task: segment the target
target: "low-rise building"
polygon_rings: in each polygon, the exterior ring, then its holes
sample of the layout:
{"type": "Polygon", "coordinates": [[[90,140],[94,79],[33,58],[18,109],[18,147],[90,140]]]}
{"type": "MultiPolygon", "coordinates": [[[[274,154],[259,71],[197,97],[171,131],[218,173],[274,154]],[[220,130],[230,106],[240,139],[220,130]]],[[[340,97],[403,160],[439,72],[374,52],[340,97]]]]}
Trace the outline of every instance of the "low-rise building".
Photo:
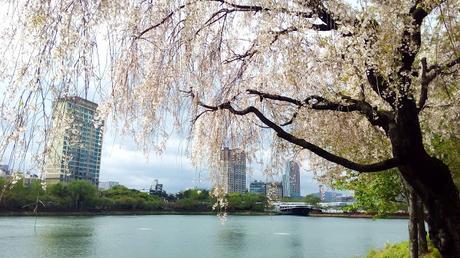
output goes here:
{"type": "Polygon", "coordinates": [[[115,186],[119,185],[119,182],[113,181],[107,181],[103,182],[99,182],[99,187],[98,185],[99,190],[103,190],[101,191],[107,190],[115,186]]]}
{"type": "Polygon", "coordinates": [[[23,178],[23,184],[25,187],[29,187],[31,186],[33,182],[38,181],[36,182],[41,182],[41,180],[39,176],[35,174],[25,174],[23,178]]]}
{"type": "Polygon", "coordinates": [[[256,181],[254,181],[250,183],[249,192],[252,193],[263,195],[265,196],[266,194],[266,184],[265,182],[254,180],[256,181]]]}
{"type": "Polygon", "coordinates": [[[9,166],[8,165],[0,164],[0,177],[8,177],[10,174],[9,166]]]}
{"type": "Polygon", "coordinates": [[[163,194],[163,184],[159,184],[159,182],[156,178],[154,181],[154,184],[151,185],[149,192],[150,195],[162,196],[163,194]]]}

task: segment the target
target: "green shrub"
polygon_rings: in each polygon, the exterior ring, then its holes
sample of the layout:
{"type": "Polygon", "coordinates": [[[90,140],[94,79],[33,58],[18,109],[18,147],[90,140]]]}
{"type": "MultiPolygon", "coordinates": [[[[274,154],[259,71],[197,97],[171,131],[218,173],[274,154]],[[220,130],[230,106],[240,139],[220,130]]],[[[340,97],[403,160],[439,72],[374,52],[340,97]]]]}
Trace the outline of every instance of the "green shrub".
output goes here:
{"type": "MultiPolygon", "coordinates": [[[[367,258],[409,258],[409,245],[408,241],[403,241],[405,242],[394,244],[387,244],[383,249],[379,250],[372,250],[368,252],[367,258]]],[[[429,244],[429,253],[425,255],[421,256],[421,258],[442,258],[442,257],[437,249],[433,246],[431,242],[429,244]]]]}

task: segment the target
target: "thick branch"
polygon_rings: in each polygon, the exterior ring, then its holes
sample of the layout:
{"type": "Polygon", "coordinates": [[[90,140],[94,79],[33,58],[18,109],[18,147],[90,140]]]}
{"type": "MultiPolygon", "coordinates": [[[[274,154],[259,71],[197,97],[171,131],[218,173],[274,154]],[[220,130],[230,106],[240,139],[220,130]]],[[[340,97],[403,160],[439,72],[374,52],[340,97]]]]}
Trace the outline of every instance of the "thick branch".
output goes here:
{"type": "MultiPolygon", "coordinates": [[[[369,121],[372,125],[381,127],[387,132],[389,122],[391,118],[388,114],[382,111],[379,111],[368,103],[364,101],[360,100],[356,100],[349,97],[342,97],[349,103],[347,104],[333,102],[326,99],[320,96],[313,95],[306,98],[303,101],[288,97],[280,95],[266,93],[255,90],[251,89],[247,90],[248,94],[256,95],[260,97],[261,102],[264,98],[293,104],[299,107],[307,107],[311,109],[318,110],[325,110],[343,112],[352,112],[357,111],[364,115],[369,121]]],[[[286,124],[290,124],[293,122],[291,120],[286,124]]]]}
{"type": "Polygon", "coordinates": [[[329,161],[350,169],[360,172],[378,172],[396,167],[401,164],[397,159],[393,158],[383,161],[371,164],[360,164],[331,153],[325,150],[320,147],[305,140],[297,137],[287,132],[280,126],[273,122],[264,115],[256,108],[252,106],[242,110],[238,110],[232,107],[231,102],[226,102],[216,106],[208,105],[201,102],[197,104],[209,110],[216,111],[224,109],[229,111],[233,114],[241,116],[244,116],[252,113],[264,124],[274,130],[277,134],[277,136],[291,143],[304,148],[329,161]]]}
{"type": "Polygon", "coordinates": [[[373,68],[369,67],[366,72],[367,79],[371,87],[375,93],[376,93],[389,104],[394,108],[395,106],[396,97],[396,93],[390,89],[389,85],[390,86],[388,81],[380,74],[373,68]]]}
{"type": "Polygon", "coordinates": [[[427,75],[427,70],[428,70],[427,66],[427,62],[426,58],[422,58],[421,62],[422,68],[422,73],[421,78],[422,76],[421,85],[421,90],[418,105],[418,110],[421,111],[425,105],[426,102],[428,97],[428,86],[431,80],[428,80],[427,75]]]}
{"type": "Polygon", "coordinates": [[[428,98],[428,92],[429,84],[439,75],[444,74],[444,72],[457,65],[460,64],[460,57],[452,60],[444,64],[440,65],[436,64],[428,67],[426,58],[421,59],[422,70],[421,77],[421,90],[418,105],[418,110],[421,111],[425,106],[426,102],[428,98]]]}
{"type": "Polygon", "coordinates": [[[414,74],[413,65],[416,56],[419,52],[421,44],[421,26],[424,20],[433,10],[444,1],[439,1],[436,3],[427,3],[420,0],[414,1],[414,3],[409,12],[410,22],[405,23],[403,32],[401,36],[401,43],[398,48],[401,58],[401,65],[398,71],[399,83],[399,91],[403,96],[407,95],[407,92],[412,82],[411,75],[414,74]]]}
{"type": "MultiPolygon", "coordinates": [[[[411,76],[413,73],[413,65],[415,58],[419,51],[421,43],[421,26],[426,16],[441,3],[429,4],[423,3],[423,1],[419,0],[415,1],[408,14],[408,18],[401,36],[400,46],[398,48],[399,56],[395,58],[395,62],[400,62],[400,67],[396,75],[398,79],[397,83],[391,77],[389,82],[385,79],[375,67],[368,66],[366,73],[368,81],[374,91],[395,109],[396,93],[394,90],[389,88],[390,83],[391,84],[399,85],[399,91],[403,97],[407,95],[407,91],[411,84],[411,76]]],[[[372,47],[372,42],[369,47],[372,47]]]]}
{"type": "Polygon", "coordinates": [[[338,27],[338,23],[337,18],[333,17],[329,11],[319,2],[312,2],[306,6],[313,11],[298,11],[290,10],[286,8],[278,8],[274,9],[266,7],[255,5],[244,5],[232,3],[228,1],[224,0],[210,0],[208,1],[218,2],[222,3],[241,11],[266,12],[277,12],[300,17],[305,18],[315,18],[315,14],[324,24],[313,24],[311,28],[318,31],[325,31],[336,30],[338,27]]]}
{"type": "Polygon", "coordinates": [[[420,2],[421,1],[416,1],[413,6],[410,10],[409,14],[412,18],[410,22],[405,25],[405,28],[401,37],[401,43],[398,51],[401,55],[401,66],[399,70],[399,74],[402,80],[402,85],[410,85],[410,71],[412,70],[412,66],[421,44],[421,25],[424,19],[428,14],[428,13],[420,2]]]}
{"type": "MultiPolygon", "coordinates": [[[[426,71],[426,82],[429,83],[433,80],[439,75],[443,74],[448,70],[459,64],[460,64],[460,57],[457,57],[457,58],[445,63],[440,65],[438,64],[433,65],[428,68],[425,67],[426,71]]],[[[422,64],[422,70],[423,68],[423,62],[422,64]]]]}

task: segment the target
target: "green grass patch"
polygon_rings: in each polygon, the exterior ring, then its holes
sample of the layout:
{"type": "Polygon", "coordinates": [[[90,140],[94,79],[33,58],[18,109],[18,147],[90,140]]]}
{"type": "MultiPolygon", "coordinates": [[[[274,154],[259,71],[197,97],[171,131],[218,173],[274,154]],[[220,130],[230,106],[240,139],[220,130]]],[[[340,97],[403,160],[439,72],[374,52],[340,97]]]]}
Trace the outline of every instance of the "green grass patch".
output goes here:
{"type": "MultiPolygon", "coordinates": [[[[387,244],[383,249],[377,250],[372,250],[368,252],[367,258],[409,258],[409,245],[408,241],[405,241],[400,243],[394,244],[387,244]]],[[[429,244],[429,253],[419,257],[424,258],[442,258],[442,257],[437,249],[430,243],[429,244]]]]}

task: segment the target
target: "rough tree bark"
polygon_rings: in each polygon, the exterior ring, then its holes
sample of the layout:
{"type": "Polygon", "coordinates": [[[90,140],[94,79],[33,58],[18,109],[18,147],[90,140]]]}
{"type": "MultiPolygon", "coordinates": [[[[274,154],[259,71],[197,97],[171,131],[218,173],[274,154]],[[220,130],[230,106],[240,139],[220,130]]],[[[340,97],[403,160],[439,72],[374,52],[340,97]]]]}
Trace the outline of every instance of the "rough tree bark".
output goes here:
{"type": "Polygon", "coordinates": [[[409,220],[408,224],[409,234],[409,253],[411,258],[417,257],[428,253],[427,234],[425,227],[425,218],[424,209],[422,201],[412,188],[408,183],[404,181],[405,194],[408,206],[409,220]]]}
{"type": "Polygon", "coordinates": [[[423,255],[428,253],[427,234],[425,227],[425,216],[424,207],[422,202],[420,198],[417,198],[416,212],[418,224],[418,243],[419,255],[423,255]]]}
{"type": "Polygon", "coordinates": [[[411,189],[409,192],[408,205],[409,209],[409,217],[410,217],[408,225],[409,233],[409,248],[410,258],[418,258],[419,251],[418,240],[418,225],[419,223],[417,213],[417,196],[415,192],[411,189]]]}

